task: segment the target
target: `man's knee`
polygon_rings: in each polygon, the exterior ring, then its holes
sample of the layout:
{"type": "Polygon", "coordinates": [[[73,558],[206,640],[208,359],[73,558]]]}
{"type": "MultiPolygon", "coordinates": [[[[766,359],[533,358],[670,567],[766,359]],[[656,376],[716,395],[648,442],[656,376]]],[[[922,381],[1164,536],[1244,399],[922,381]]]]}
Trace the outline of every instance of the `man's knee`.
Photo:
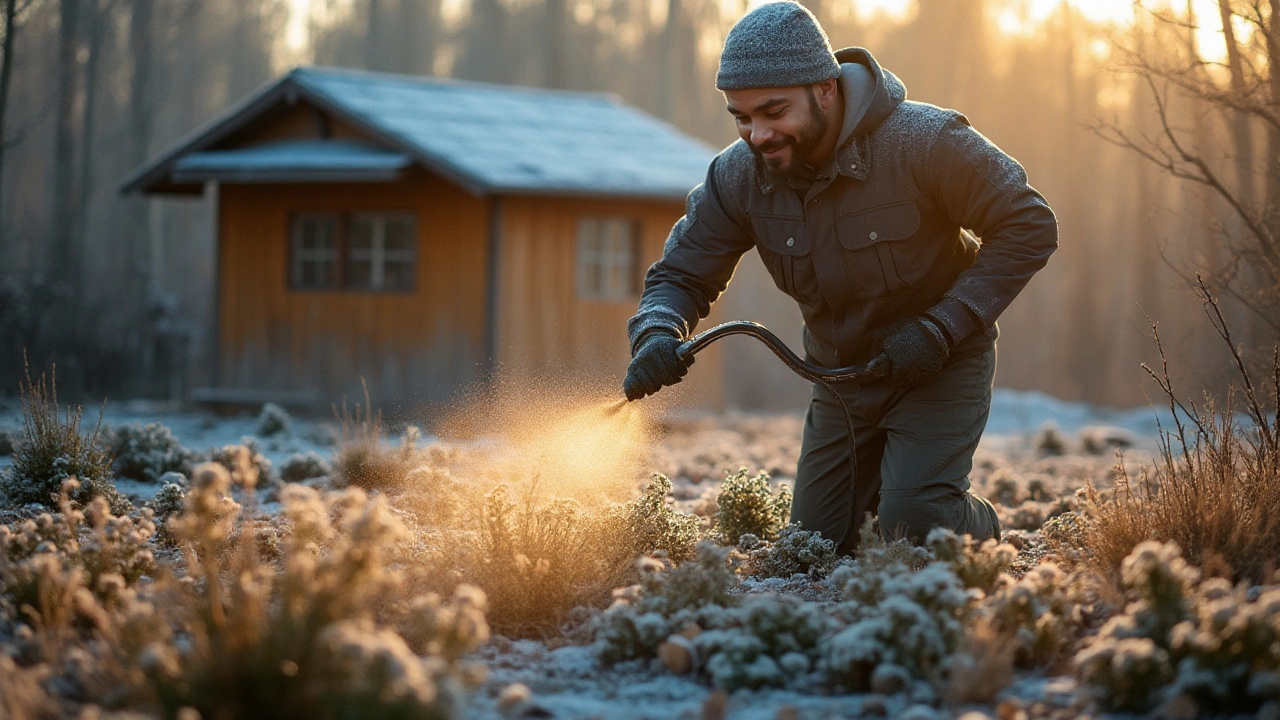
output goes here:
{"type": "Polygon", "coordinates": [[[907,490],[882,490],[879,506],[879,523],[883,536],[889,540],[904,538],[915,544],[921,544],[932,529],[939,527],[949,528],[959,534],[967,534],[979,541],[1000,537],[1000,524],[993,507],[983,499],[968,492],[931,493],[907,490]]]}

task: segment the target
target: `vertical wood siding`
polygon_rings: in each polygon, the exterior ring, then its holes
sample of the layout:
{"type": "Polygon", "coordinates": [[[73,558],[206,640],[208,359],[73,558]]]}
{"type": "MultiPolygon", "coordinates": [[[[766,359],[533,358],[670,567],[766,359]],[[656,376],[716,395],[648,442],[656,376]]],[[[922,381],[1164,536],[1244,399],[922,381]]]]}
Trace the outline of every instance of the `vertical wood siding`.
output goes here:
{"type": "Polygon", "coordinates": [[[388,184],[223,186],[220,193],[219,384],[225,387],[264,390],[313,391],[325,402],[359,397],[361,376],[367,380],[371,394],[388,409],[440,402],[477,378],[484,349],[485,275],[487,249],[485,202],[442,180],[420,172],[406,182],[388,184]],[[308,211],[410,211],[416,215],[418,238],[414,291],[407,293],[290,290],[288,285],[289,227],[291,214],[308,211]]]}
{"type": "MultiPolygon", "coordinates": [[[[500,255],[498,354],[500,372],[509,377],[543,377],[550,373],[571,373],[570,377],[620,388],[630,356],[625,323],[635,312],[638,297],[613,302],[579,298],[577,288],[577,236],[579,219],[584,216],[615,216],[631,218],[640,223],[641,260],[636,269],[639,288],[646,268],[659,257],[671,227],[683,213],[683,203],[598,200],[546,197],[503,198],[500,255]]],[[[721,348],[713,345],[701,354],[686,381],[667,395],[683,406],[711,410],[723,409],[724,396],[721,348]]],[[[720,321],[715,311],[698,329],[720,321]]]]}

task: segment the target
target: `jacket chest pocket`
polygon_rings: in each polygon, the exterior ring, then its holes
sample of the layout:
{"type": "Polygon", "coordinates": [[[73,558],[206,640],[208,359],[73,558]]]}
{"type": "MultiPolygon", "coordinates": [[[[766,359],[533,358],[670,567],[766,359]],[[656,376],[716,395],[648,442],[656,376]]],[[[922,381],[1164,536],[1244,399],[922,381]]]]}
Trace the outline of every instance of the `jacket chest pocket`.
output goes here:
{"type": "Polygon", "coordinates": [[[759,254],[778,288],[794,298],[800,299],[812,295],[816,287],[812,261],[810,239],[804,220],[800,218],[772,215],[752,214],[750,218],[759,254]]]}
{"type": "Polygon", "coordinates": [[[921,214],[915,202],[910,200],[842,214],[837,219],[837,234],[843,252],[847,275],[852,283],[851,293],[857,298],[866,299],[896,295],[908,290],[923,279],[931,263],[917,234],[921,224],[921,214]]]}

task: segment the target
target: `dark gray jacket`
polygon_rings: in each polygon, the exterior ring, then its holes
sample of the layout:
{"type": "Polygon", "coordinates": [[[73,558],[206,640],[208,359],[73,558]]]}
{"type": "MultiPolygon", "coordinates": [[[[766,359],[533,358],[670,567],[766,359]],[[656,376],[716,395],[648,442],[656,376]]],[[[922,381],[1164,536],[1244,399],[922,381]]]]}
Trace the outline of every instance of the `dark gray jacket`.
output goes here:
{"type": "MultiPolygon", "coordinates": [[[[974,129],[961,113],[906,99],[906,88],[892,73],[882,70],[868,51],[854,47],[836,53],[838,61],[866,66],[876,82],[869,106],[811,185],[796,190],[792,180],[771,172],[740,139],[712,160],[706,181],[691,192],[685,213],[666,241],[663,257],[648,270],[638,312],[627,324],[633,350],[644,333],[659,327],[687,337],[726,287],[742,254],[755,246],[778,287],[799,302],[805,323],[805,348],[811,359],[830,368],[866,361],[877,351],[876,333],[902,319],[928,312],[957,343],[956,356],[989,348],[995,337],[995,320],[1057,247],[1057,221],[1043,197],[1029,185],[1023,168],[974,129]],[[981,243],[961,228],[975,232],[981,243]]],[[[854,103],[846,85],[846,103],[854,103]]]]}

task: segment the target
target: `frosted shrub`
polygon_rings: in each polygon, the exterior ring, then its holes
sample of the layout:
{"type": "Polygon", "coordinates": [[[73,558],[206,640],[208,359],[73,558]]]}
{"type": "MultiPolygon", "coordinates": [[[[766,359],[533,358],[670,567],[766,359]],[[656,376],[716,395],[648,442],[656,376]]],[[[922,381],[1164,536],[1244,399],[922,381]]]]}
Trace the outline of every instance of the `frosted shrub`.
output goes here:
{"type": "Polygon", "coordinates": [[[671,560],[678,563],[692,558],[701,535],[697,518],[678,511],[668,505],[668,498],[672,488],[671,480],[660,474],[654,474],[641,497],[626,503],[615,504],[611,509],[606,535],[623,546],[623,552],[632,558],[648,555],[660,550],[665,551],[671,560]]]}
{"type": "Polygon", "coordinates": [[[52,598],[69,598],[81,587],[102,597],[114,594],[118,589],[133,585],[139,578],[155,570],[155,560],[149,542],[156,530],[150,508],[128,516],[114,516],[105,498],[94,498],[83,510],[69,499],[78,491],[77,480],[64,481],[59,500],[60,513],[46,513],[14,525],[0,525],[0,615],[14,620],[38,617],[44,626],[59,625],[59,619],[67,609],[68,602],[53,602],[52,598]]]}
{"type": "Polygon", "coordinates": [[[821,579],[827,577],[835,567],[839,558],[833,542],[824,538],[817,531],[803,531],[798,524],[787,524],[779,533],[777,540],[772,543],[760,540],[751,534],[740,536],[740,547],[749,554],[748,570],[751,574],[763,577],[775,577],[788,578],[795,574],[804,574],[813,579],[821,579]]]}
{"type": "Polygon", "coordinates": [[[1006,575],[984,605],[984,609],[995,629],[1011,638],[1014,646],[1014,660],[1025,666],[1041,666],[1050,664],[1073,646],[1087,623],[1086,610],[1089,604],[1082,587],[1083,577],[1078,574],[1067,575],[1055,564],[1047,562],[1034,567],[1016,581],[1006,575]]]}
{"type": "Polygon", "coordinates": [[[604,663],[614,663],[637,658],[653,657],[662,642],[688,624],[698,624],[700,610],[710,607],[718,610],[737,602],[728,592],[736,583],[736,576],[727,564],[729,550],[705,541],[697,546],[695,560],[672,568],[654,557],[639,560],[640,584],[615,590],[615,603],[593,621],[592,630],[595,650],[604,663]]]}
{"type": "Polygon", "coordinates": [[[871,521],[862,526],[859,554],[854,562],[836,567],[830,582],[841,589],[843,601],[833,613],[845,627],[825,640],[821,649],[821,667],[832,685],[855,690],[867,689],[877,667],[887,662],[906,671],[914,678],[925,679],[938,670],[946,658],[957,651],[964,637],[964,621],[970,617],[979,592],[967,589],[951,563],[936,560],[928,550],[913,546],[901,539],[888,544],[880,538],[871,521]]]}
{"type": "Polygon", "coordinates": [[[387,566],[386,551],[408,536],[405,527],[389,512],[382,498],[370,499],[357,489],[322,497],[310,488],[290,484],[281,491],[284,514],[293,531],[284,537],[279,571],[260,566],[251,520],[241,519],[239,506],[228,496],[232,475],[217,464],[198,466],[183,515],[173,525],[196,585],[172,598],[182,604],[173,614],[191,640],[183,646],[152,647],[139,661],[153,694],[166,716],[190,706],[204,717],[456,717],[459,711],[465,673],[455,660],[487,636],[482,595],[464,587],[450,604],[431,597],[408,606],[420,616],[414,625],[415,643],[427,657],[417,657],[404,638],[375,622],[374,611],[401,587],[402,577],[387,566]]]}
{"type": "Polygon", "coordinates": [[[264,404],[258,417],[256,423],[255,435],[262,438],[266,438],[289,434],[292,424],[292,419],[289,413],[282,407],[275,403],[268,402],[264,404]]]}
{"type": "Polygon", "coordinates": [[[727,473],[717,500],[717,508],[714,519],[715,531],[723,544],[736,544],[741,535],[750,533],[766,541],[773,541],[790,516],[791,492],[784,486],[776,494],[771,491],[767,473],[761,473],[752,478],[744,467],[733,473],[727,473]]]}
{"type": "Polygon", "coordinates": [[[947,563],[966,587],[977,588],[987,592],[992,590],[1001,574],[1010,567],[1017,555],[1017,550],[1011,545],[990,539],[979,544],[974,542],[970,535],[958,536],[952,530],[942,527],[931,530],[926,539],[926,546],[938,560],[947,563]]]}
{"type": "Polygon", "coordinates": [[[275,482],[271,461],[261,453],[255,439],[247,437],[239,444],[227,445],[211,451],[211,461],[224,467],[230,473],[233,484],[241,486],[264,486],[275,482]]]}
{"type": "Polygon", "coordinates": [[[1123,562],[1122,579],[1132,601],[1122,614],[1108,621],[1092,644],[1076,655],[1077,673],[1106,707],[1143,713],[1166,701],[1187,704],[1198,714],[1254,713],[1268,703],[1280,702],[1280,590],[1261,591],[1253,600],[1244,586],[1234,587],[1226,580],[1213,579],[1197,584],[1198,571],[1186,564],[1175,545],[1144,542],[1123,562]]]}
{"type": "Polygon", "coordinates": [[[465,488],[446,468],[423,465],[410,471],[406,477],[405,490],[393,498],[393,504],[411,517],[419,524],[434,527],[439,527],[454,520],[460,511],[465,488]]]}
{"type": "Polygon", "coordinates": [[[283,482],[294,483],[313,478],[326,477],[332,473],[333,469],[330,463],[314,451],[309,451],[305,453],[296,453],[285,459],[281,465],[280,472],[280,477],[283,482]]]}
{"type": "Polygon", "coordinates": [[[787,595],[763,594],[745,597],[740,605],[715,612],[705,611],[700,616],[707,629],[695,636],[692,643],[712,684],[721,689],[776,687],[809,688],[819,683],[817,656],[822,639],[835,629],[835,622],[821,606],[787,595]]]}
{"type": "Polygon", "coordinates": [[[33,503],[53,507],[65,479],[73,477],[79,481],[71,499],[83,504],[96,497],[104,497],[114,512],[126,512],[131,505],[116,489],[111,478],[111,458],[100,437],[100,423],[88,434],[81,434],[82,409],[78,406],[68,406],[60,412],[56,396],[56,380],[48,380],[43,376],[33,384],[29,376],[21,387],[23,418],[22,436],[15,445],[11,467],[0,473],[0,500],[11,506],[33,503]]]}
{"type": "Polygon", "coordinates": [[[158,423],[151,423],[146,425],[132,424],[108,429],[104,434],[113,459],[112,468],[117,476],[148,482],[158,482],[161,476],[168,472],[189,474],[193,465],[201,459],[198,454],[183,447],[166,426],[158,423]]]}

